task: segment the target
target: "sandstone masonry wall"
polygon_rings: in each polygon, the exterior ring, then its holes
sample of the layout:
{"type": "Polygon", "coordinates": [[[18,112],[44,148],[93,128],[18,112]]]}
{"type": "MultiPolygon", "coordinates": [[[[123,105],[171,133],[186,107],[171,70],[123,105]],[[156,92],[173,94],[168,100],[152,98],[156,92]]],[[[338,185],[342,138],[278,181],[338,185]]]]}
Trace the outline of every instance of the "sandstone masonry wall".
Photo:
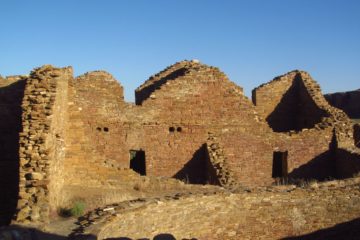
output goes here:
{"type": "Polygon", "coordinates": [[[63,119],[62,110],[66,97],[66,84],[71,74],[71,69],[59,69],[46,65],[31,72],[30,77],[26,80],[26,84],[22,106],[22,131],[20,134],[20,171],[19,198],[17,208],[16,222],[23,223],[31,223],[36,224],[48,221],[51,208],[56,203],[56,199],[59,195],[59,190],[61,183],[61,178],[56,179],[63,156],[62,151],[62,143],[61,139],[64,133],[64,125],[66,123],[59,120],[63,119]],[[50,195],[49,190],[55,191],[50,195]],[[62,88],[57,89],[58,85],[62,88]]]}
{"type": "MultiPolygon", "coordinates": [[[[287,154],[287,175],[282,177],[324,180],[329,177],[347,177],[357,172],[360,165],[357,152],[353,153],[354,141],[358,135],[353,125],[344,112],[330,106],[324,98],[318,85],[306,72],[293,71],[255,89],[253,96],[254,105],[243,93],[242,89],[230,81],[225,74],[218,69],[195,61],[182,61],[151,77],[136,90],[136,105],[124,102],[122,86],[108,73],[101,71],[89,72],[73,80],[71,68],[58,69],[48,66],[36,69],[23,81],[14,80],[14,88],[18,94],[9,104],[0,106],[5,110],[0,117],[11,117],[19,123],[13,127],[10,122],[0,123],[2,132],[8,124],[13,129],[10,134],[14,137],[13,162],[5,167],[14,166],[20,162],[19,173],[19,194],[17,221],[22,223],[37,222],[46,222],[59,207],[67,206],[80,198],[96,198],[104,193],[116,192],[139,178],[135,170],[145,175],[172,177],[192,183],[209,183],[222,185],[230,189],[239,185],[250,186],[268,185],[274,182],[274,157],[276,152],[287,154]],[[16,113],[8,114],[14,105],[16,113]],[[22,99],[20,82],[24,88],[22,99]],[[209,138],[210,132],[217,138],[209,138]],[[20,130],[20,139],[15,139],[20,130]],[[354,171],[345,171],[351,167],[354,171]]],[[[0,90],[0,98],[5,96],[3,103],[10,99],[5,90],[4,95],[0,90]]],[[[122,198],[116,194],[108,202],[122,198]]]]}
{"type": "Polygon", "coordinates": [[[253,100],[259,112],[263,117],[276,132],[287,132],[291,130],[297,131],[306,128],[311,128],[322,121],[322,119],[329,116],[325,109],[318,103],[321,96],[315,96],[320,90],[319,86],[315,83],[307,73],[299,71],[293,71],[276,78],[270,82],[259,87],[253,90],[253,100]]]}
{"type": "MultiPolygon", "coordinates": [[[[262,133],[271,131],[265,124],[261,123],[252,104],[243,94],[242,89],[238,87],[227,79],[226,75],[216,68],[193,62],[180,62],[169,67],[159,74],[152,77],[136,90],[139,95],[145,95],[149,97],[141,99],[142,108],[151,109],[155,122],[164,124],[164,141],[155,149],[161,149],[150,160],[155,170],[159,166],[163,166],[165,170],[153,171],[166,176],[176,175],[176,172],[169,172],[170,169],[181,169],[187,171],[185,166],[197,162],[198,157],[192,154],[197,151],[207,138],[207,132],[211,131],[216,133],[230,129],[238,125],[241,132],[246,130],[262,133]],[[172,156],[173,161],[169,162],[169,155],[172,156]],[[170,128],[174,128],[174,132],[170,132],[170,128]],[[174,145],[173,149],[167,146],[174,145]],[[179,127],[182,131],[176,131],[179,127]]],[[[200,165],[198,169],[202,169],[200,165]]]]}
{"type": "Polygon", "coordinates": [[[215,185],[219,185],[225,188],[231,189],[231,188],[235,187],[237,182],[233,175],[233,171],[229,168],[228,160],[222,148],[218,142],[216,137],[211,134],[208,139],[206,144],[209,163],[211,164],[211,168],[207,171],[212,175],[209,175],[209,182],[215,185]]]}
{"type": "Polygon", "coordinates": [[[68,83],[73,79],[73,71],[71,67],[61,69],[58,73],[56,69],[53,74],[56,78],[56,92],[54,105],[52,111],[52,115],[50,132],[46,140],[46,144],[51,151],[49,155],[50,162],[49,175],[51,179],[48,187],[49,189],[49,196],[50,210],[52,215],[57,214],[62,201],[62,189],[65,179],[64,167],[65,155],[65,144],[67,125],[69,123],[68,114],[68,83]]]}
{"type": "Polygon", "coordinates": [[[286,128],[277,130],[288,132],[285,134],[278,134],[279,139],[277,144],[277,148],[283,151],[289,151],[289,177],[300,178],[298,177],[309,178],[323,179],[327,176],[339,175],[336,172],[335,162],[336,156],[333,148],[339,146],[346,147],[353,146],[353,141],[351,135],[352,124],[343,112],[329,105],[321,93],[320,87],[311,77],[308,73],[301,71],[294,71],[276,78],[272,81],[253,90],[253,100],[256,105],[257,110],[268,122],[270,126],[276,130],[278,126],[286,128]],[[295,125],[286,125],[292,122],[295,125]],[[291,89],[297,87],[297,90],[291,89]]]}
{"type": "Polygon", "coordinates": [[[117,157],[121,151],[122,145],[112,138],[117,129],[114,124],[115,121],[120,114],[124,104],[123,99],[123,89],[110,74],[100,71],[85,74],[75,79],[69,83],[69,122],[67,131],[66,148],[66,156],[64,166],[66,170],[65,177],[67,185],[104,186],[107,180],[111,179],[116,180],[116,175],[119,175],[118,168],[121,167],[117,157]]]}
{"type": "MultiPolygon", "coordinates": [[[[234,173],[234,178],[245,185],[264,185],[272,182],[272,164],[274,151],[288,151],[288,169],[290,177],[324,179],[335,174],[335,160],[330,149],[336,119],[332,117],[333,112],[343,122],[343,116],[331,108],[322,97],[319,87],[306,72],[295,71],[281,77],[257,89],[254,96],[260,104],[255,107],[243,94],[241,89],[227,79],[226,75],[216,68],[193,62],[183,61],[170,66],[163,71],[151,77],[136,90],[137,105],[123,103],[122,89],[109,74],[102,72],[89,73],[76,79],[71,86],[73,94],[70,101],[70,135],[66,164],[68,185],[86,185],[90,182],[95,186],[101,186],[106,182],[119,180],[116,176],[118,170],[130,168],[130,150],[144,151],[147,175],[174,177],[194,183],[205,183],[208,179],[206,172],[210,171],[206,160],[207,155],[202,146],[207,140],[209,130],[219,136],[219,143],[223,146],[229,167],[234,173]],[[295,103],[297,111],[295,119],[285,119],[282,123],[288,122],[296,131],[284,134],[275,134],[263,120],[282,102],[290,109],[295,103]],[[285,101],[283,95],[293,87],[290,98],[285,101]]],[[[289,114],[285,111],[284,116],[289,114]]]]}

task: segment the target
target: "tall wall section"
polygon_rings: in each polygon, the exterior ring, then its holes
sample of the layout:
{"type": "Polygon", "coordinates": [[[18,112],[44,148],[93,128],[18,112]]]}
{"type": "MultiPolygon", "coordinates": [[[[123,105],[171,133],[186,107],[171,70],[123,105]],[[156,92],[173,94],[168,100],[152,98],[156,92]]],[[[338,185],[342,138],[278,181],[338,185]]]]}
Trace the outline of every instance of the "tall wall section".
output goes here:
{"type": "MultiPolygon", "coordinates": [[[[174,177],[196,183],[206,183],[206,176],[201,172],[207,172],[206,153],[203,146],[207,139],[209,131],[217,133],[231,131],[244,138],[232,144],[242,146],[236,150],[250,152],[254,157],[249,160],[246,154],[237,159],[233,157],[229,161],[236,165],[241,161],[258,161],[264,157],[260,154],[262,148],[257,143],[267,141],[263,138],[263,134],[271,134],[271,129],[264,123],[260,121],[251,102],[243,95],[242,89],[229,81],[225,75],[216,68],[197,63],[184,61],[171,66],[151,78],[136,91],[138,105],[123,103],[122,87],[109,74],[102,72],[95,72],[87,74],[76,79],[71,83],[69,90],[69,119],[66,160],[65,164],[66,174],[66,185],[79,186],[110,186],[111,180],[114,185],[126,182],[130,174],[122,170],[130,168],[130,150],[143,151],[145,156],[146,170],[146,175],[165,176],[174,177]]],[[[271,158],[272,150],[266,152],[271,158]]]]}
{"type": "MultiPolygon", "coordinates": [[[[169,67],[158,74],[152,77],[136,90],[136,97],[141,96],[141,100],[135,101],[143,108],[152,109],[154,121],[159,124],[159,131],[164,135],[158,138],[159,143],[156,147],[157,151],[150,154],[151,172],[159,175],[174,176],[181,178],[194,175],[205,168],[204,158],[199,150],[208,137],[208,132],[221,133],[235,128],[241,136],[248,131],[256,135],[259,142],[264,141],[260,136],[271,131],[265,124],[260,122],[253,105],[243,94],[242,89],[231,82],[219,69],[195,62],[183,61],[169,67]],[[178,168],[181,171],[175,172],[178,168]]],[[[257,150],[255,144],[251,150],[254,154],[257,150]]],[[[148,146],[151,152],[151,141],[148,146]]]]}
{"type": "Polygon", "coordinates": [[[126,182],[126,172],[121,172],[126,166],[122,165],[120,158],[123,153],[123,143],[125,136],[122,130],[126,124],[126,120],[120,122],[124,115],[124,109],[128,106],[124,103],[123,96],[123,89],[119,84],[110,74],[100,71],[95,71],[83,75],[71,81],[69,87],[69,122],[67,130],[68,133],[66,141],[65,176],[67,186],[109,187],[114,186],[120,182],[126,182]]]}
{"type": "Polygon", "coordinates": [[[294,71],[276,78],[272,81],[253,90],[253,100],[257,110],[268,123],[271,128],[276,132],[283,132],[278,134],[279,140],[277,144],[279,149],[283,151],[288,151],[289,161],[289,176],[296,178],[314,178],[323,179],[330,175],[334,177],[339,175],[336,171],[336,167],[340,163],[336,159],[336,150],[337,146],[353,146],[353,128],[351,122],[347,117],[344,112],[330,106],[322,95],[319,85],[314,81],[308,73],[301,71],[294,71]]]}
{"type": "Polygon", "coordinates": [[[50,211],[56,211],[57,199],[60,195],[60,191],[62,183],[62,169],[64,154],[64,141],[66,118],[67,90],[67,83],[72,77],[72,68],[67,68],[59,69],[48,65],[32,70],[29,78],[27,79],[22,104],[22,130],[19,141],[20,145],[19,154],[20,159],[19,186],[19,198],[17,208],[16,222],[21,223],[28,223],[39,224],[49,221],[50,211]]]}
{"type": "Polygon", "coordinates": [[[207,156],[203,146],[211,132],[219,136],[219,142],[223,145],[229,167],[237,180],[246,185],[265,185],[273,182],[272,173],[273,156],[275,151],[288,151],[288,169],[290,178],[313,178],[324,179],[330,176],[335,176],[335,161],[332,147],[333,141],[333,130],[336,120],[342,121],[344,116],[325,105],[318,85],[305,72],[295,71],[281,77],[255,90],[256,107],[243,95],[242,89],[227,79],[226,75],[217,69],[195,62],[183,61],[170,66],[163,71],[153,76],[135,91],[137,106],[123,102],[122,88],[111,75],[104,72],[87,73],[71,82],[69,99],[70,113],[65,169],[66,174],[66,185],[89,186],[103,186],[114,187],[132,178],[129,171],[122,171],[130,168],[131,155],[130,151],[140,151],[144,153],[145,171],[148,175],[175,177],[194,183],[206,183],[208,170],[207,156]],[[274,123],[287,129],[280,129],[284,133],[273,133],[269,125],[274,128],[274,123]],[[268,123],[263,120],[274,114],[273,122],[268,123]]]}
{"type": "Polygon", "coordinates": [[[292,130],[299,131],[304,128],[313,128],[316,124],[321,122],[323,118],[330,116],[325,110],[319,107],[313,99],[312,93],[320,91],[319,86],[314,85],[311,89],[308,88],[307,83],[314,82],[307,73],[299,71],[293,71],[276,78],[270,82],[259,87],[253,90],[253,101],[259,112],[264,118],[275,132],[287,132],[292,130]]]}

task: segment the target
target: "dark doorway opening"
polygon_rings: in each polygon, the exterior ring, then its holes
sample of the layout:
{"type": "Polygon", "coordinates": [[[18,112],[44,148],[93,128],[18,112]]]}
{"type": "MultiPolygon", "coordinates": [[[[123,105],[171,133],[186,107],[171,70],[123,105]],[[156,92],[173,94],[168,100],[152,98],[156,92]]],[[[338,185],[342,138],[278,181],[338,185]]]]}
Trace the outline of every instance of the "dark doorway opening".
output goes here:
{"type": "Polygon", "coordinates": [[[146,169],[145,156],[145,152],[142,150],[130,150],[129,155],[130,153],[130,168],[141,175],[146,175],[146,169]]]}
{"type": "Polygon", "coordinates": [[[283,152],[279,151],[275,151],[273,154],[273,160],[272,177],[275,178],[280,178],[287,177],[288,173],[288,153],[287,151],[283,152]]]}

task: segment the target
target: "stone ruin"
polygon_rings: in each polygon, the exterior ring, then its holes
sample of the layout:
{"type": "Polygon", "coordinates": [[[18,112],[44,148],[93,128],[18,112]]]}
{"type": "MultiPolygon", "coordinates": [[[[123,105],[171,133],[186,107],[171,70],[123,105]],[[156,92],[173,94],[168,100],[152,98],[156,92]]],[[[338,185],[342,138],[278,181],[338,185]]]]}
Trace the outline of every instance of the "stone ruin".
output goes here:
{"type": "Polygon", "coordinates": [[[7,224],[11,221],[22,224],[47,222],[66,201],[74,197],[80,189],[90,199],[93,193],[90,189],[114,189],[118,186],[128,184],[138,174],[142,175],[172,177],[194,184],[212,184],[230,188],[237,186],[266,186],[280,179],[310,179],[349,178],[360,171],[360,151],[356,143],[359,139],[359,128],[353,124],[344,112],[329,105],[322,94],[319,86],[308,73],[296,70],[275,78],[271,81],[254,89],[251,102],[243,93],[243,89],[232,82],[218,68],[205,65],[197,61],[181,61],[152,76],[135,90],[136,104],[124,102],[123,87],[110,74],[103,71],[90,72],[75,78],[71,67],[59,68],[48,65],[35,69],[27,76],[13,76],[0,79],[0,119],[1,183],[2,193],[0,201],[1,224],[7,224]]]}

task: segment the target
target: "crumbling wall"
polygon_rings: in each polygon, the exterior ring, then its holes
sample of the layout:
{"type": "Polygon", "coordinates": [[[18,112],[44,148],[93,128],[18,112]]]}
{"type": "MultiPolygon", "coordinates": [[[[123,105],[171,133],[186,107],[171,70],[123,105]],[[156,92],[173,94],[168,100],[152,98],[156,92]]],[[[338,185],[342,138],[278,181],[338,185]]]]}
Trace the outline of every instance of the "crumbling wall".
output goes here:
{"type": "MultiPolygon", "coordinates": [[[[356,134],[350,121],[343,112],[330,106],[323,97],[319,87],[307,73],[298,71],[288,73],[254,90],[253,99],[256,107],[243,94],[242,89],[230,81],[219,69],[195,62],[183,61],[170,66],[158,74],[153,76],[136,90],[136,105],[123,102],[123,87],[110,74],[100,71],[90,72],[73,80],[70,69],[58,69],[48,66],[33,70],[27,81],[21,109],[17,108],[17,115],[22,111],[22,130],[19,141],[20,177],[20,186],[17,218],[18,222],[43,221],[60,206],[64,206],[80,195],[90,198],[96,194],[101,195],[99,189],[112,190],[127,185],[139,176],[130,169],[130,151],[135,150],[143,152],[147,175],[175,177],[193,183],[211,183],[229,185],[236,181],[247,186],[272,184],[274,152],[280,151],[287,152],[288,178],[314,178],[322,180],[337,175],[336,168],[344,158],[336,159],[335,150],[353,146],[356,134]],[[206,145],[210,131],[218,137],[215,144],[206,145]],[[282,133],[274,133],[269,125],[275,130],[282,133]],[[223,147],[216,148],[217,143],[223,147]]],[[[5,117],[10,107],[5,105],[5,117]]]]}
{"type": "Polygon", "coordinates": [[[151,172],[167,176],[178,175],[174,170],[179,169],[181,173],[184,166],[197,161],[197,158],[194,154],[206,140],[208,136],[208,131],[214,130],[214,132],[225,131],[236,126],[241,126],[242,132],[246,129],[254,129],[254,131],[263,133],[270,130],[265,124],[261,123],[252,104],[243,94],[242,89],[229,81],[225,74],[220,71],[216,68],[207,66],[199,63],[184,61],[171,66],[164,71],[152,77],[136,90],[139,94],[149,96],[140,100],[142,109],[150,109],[154,120],[159,126],[164,125],[164,128],[159,130],[159,134],[163,134],[164,137],[159,135],[160,145],[156,147],[157,150],[156,155],[150,155],[151,167],[151,172]],[[182,72],[178,77],[178,72],[182,72]]]}
{"type": "Polygon", "coordinates": [[[271,128],[276,132],[287,132],[292,130],[299,131],[304,128],[311,128],[322,121],[323,118],[328,117],[327,112],[318,105],[317,96],[315,96],[318,92],[321,94],[319,86],[315,83],[307,73],[299,71],[293,71],[276,78],[272,81],[253,90],[253,101],[259,112],[268,123],[271,128]]]}
{"type": "Polygon", "coordinates": [[[108,217],[102,226],[97,225],[91,233],[96,235],[98,239],[104,239],[124,237],[135,239],[140,238],[147,238],[151,239],[156,235],[162,233],[172,234],[176,239],[282,239],[356,239],[359,233],[360,195],[359,186],[360,178],[346,181],[332,181],[324,183],[314,183],[304,188],[297,188],[293,186],[283,186],[254,189],[245,192],[199,196],[193,195],[186,197],[178,197],[169,201],[157,200],[134,209],[124,209],[118,210],[116,216],[108,217]],[[140,222],[142,227],[137,227],[140,222]]]}
{"type": "Polygon", "coordinates": [[[27,80],[22,103],[22,131],[20,134],[20,147],[19,151],[20,159],[20,169],[19,198],[17,208],[16,222],[25,223],[43,223],[48,221],[51,208],[56,202],[55,198],[59,197],[59,190],[61,183],[61,178],[57,179],[51,177],[55,177],[57,172],[61,171],[58,167],[62,165],[62,150],[63,144],[61,140],[64,132],[64,125],[66,121],[59,121],[62,119],[62,108],[67,94],[61,91],[66,91],[67,88],[57,89],[58,86],[64,86],[71,74],[71,69],[62,69],[54,68],[48,64],[44,66],[33,70],[27,80]],[[49,190],[54,191],[50,194],[49,190]],[[55,175],[51,176],[53,172],[55,175]]]}
{"type": "Polygon", "coordinates": [[[330,106],[322,95],[319,85],[314,81],[308,73],[301,71],[294,71],[276,78],[272,81],[253,90],[253,100],[256,105],[258,111],[267,121],[274,131],[283,132],[286,134],[278,134],[278,140],[274,141],[279,149],[288,151],[289,177],[296,178],[312,178],[320,180],[336,176],[335,153],[335,147],[331,148],[332,143],[336,138],[336,145],[349,147],[353,145],[352,130],[352,123],[342,111],[330,106]]]}
{"type": "Polygon", "coordinates": [[[228,160],[224,152],[217,139],[217,137],[210,133],[207,140],[206,147],[208,158],[209,165],[208,170],[208,179],[210,184],[219,185],[230,189],[236,186],[236,180],[233,175],[233,171],[230,168],[228,164],[228,160]]]}
{"type": "Polygon", "coordinates": [[[262,103],[255,108],[243,94],[241,89],[227,79],[226,75],[217,69],[195,62],[183,61],[170,66],[160,73],[153,76],[135,91],[138,105],[125,104],[122,100],[122,89],[111,81],[105,81],[113,78],[107,74],[99,72],[86,75],[73,82],[73,96],[70,102],[72,119],[69,131],[73,136],[69,138],[68,163],[69,172],[68,183],[86,185],[89,181],[100,187],[112,175],[110,169],[128,169],[130,165],[130,150],[141,150],[145,153],[146,175],[171,176],[193,183],[202,183],[211,170],[206,166],[206,156],[201,149],[208,137],[209,130],[216,133],[223,146],[229,167],[237,180],[245,185],[265,185],[272,182],[272,165],[274,151],[288,151],[288,172],[290,177],[299,178],[314,178],[323,179],[334,176],[334,156],[329,146],[332,140],[334,126],[337,120],[342,121],[342,115],[328,106],[321,94],[319,87],[306,73],[297,71],[287,74],[257,90],[254,96],[262,103]],[[272,99],[269,94],[275,92],[277,101],[284,101],[283,93],[288,92],[290,88],[294,88],[290,99],[289,112],[294,105],[296,110],[295,118],[285,120],[296,130],[285,134],[274,134],[258,113],[264,117],[274,111],[274,103],[269,105],[266,101],[272,99]],[[269,91],[276,85],[280,91],[269,91]],[[70,177],[76,172],[80,178],[70,177]],[[99,171],[99,166],[105,166],[104,171],[99,171]],[[75,164],[69,159],[76,159],[75,164]],[[192,172],[198,171],[196,177],[192,172]]]}
{"type": "Polygon", "coordinates": [[[19,133],[22,129],[21,118],[22,109],[21,108],[25,85],[25,77],[15,76],[14,77],[0,78],[0,153],[0,186],[1,190],[0,201],[0,226],[9,223],[15,213],[18,198],[19,184],[19,133]]]}
{"type": "MultiPolygon", "coordinates": [[[[199,184],[204,178],[199,176],[208,172],[206,161],[206,156],[201,149],[207,138],[209,129],[213,129],[218,132],[240,125],[241,132],[251,129],[257,132],[259,136],[271,130],[265,124],[260,122],[254,110],[254,106],[243,96],[242,89],[229,81],[225,75],[217,69],[198,63],[184,61],[171,66],[159,74],[151,78],[137,90],[141,106],[128,104],[114,99],[122,94],[113,90],[119,88],[114,85],[107,85],[105,77],[97,81],[86,75],[75,80],[71,87],[70,115],[69,136],[68,158],[66,168],[69,175],[68,184],[91,184],[101,186],[105,180],[102,176],[107,177],[111,176],[109,169],[104,168],[104,173],[100,172],[99,167],[108,164],[120,168],[129,168],[129,150],[140,150],[145,152],[146,174],[160,176],[173,176],[177,178],[199,184]],[[191,170],[199,175],[197,180],[192,176],[191,170]],[[70,177],[75,172],[82,177],[76,178],[70,177]]],[[[252,144],[253,154],[257,151],[256,144],[252,144]]],[[[261,136],[257,140],[262,141],[261,136]]]]}

